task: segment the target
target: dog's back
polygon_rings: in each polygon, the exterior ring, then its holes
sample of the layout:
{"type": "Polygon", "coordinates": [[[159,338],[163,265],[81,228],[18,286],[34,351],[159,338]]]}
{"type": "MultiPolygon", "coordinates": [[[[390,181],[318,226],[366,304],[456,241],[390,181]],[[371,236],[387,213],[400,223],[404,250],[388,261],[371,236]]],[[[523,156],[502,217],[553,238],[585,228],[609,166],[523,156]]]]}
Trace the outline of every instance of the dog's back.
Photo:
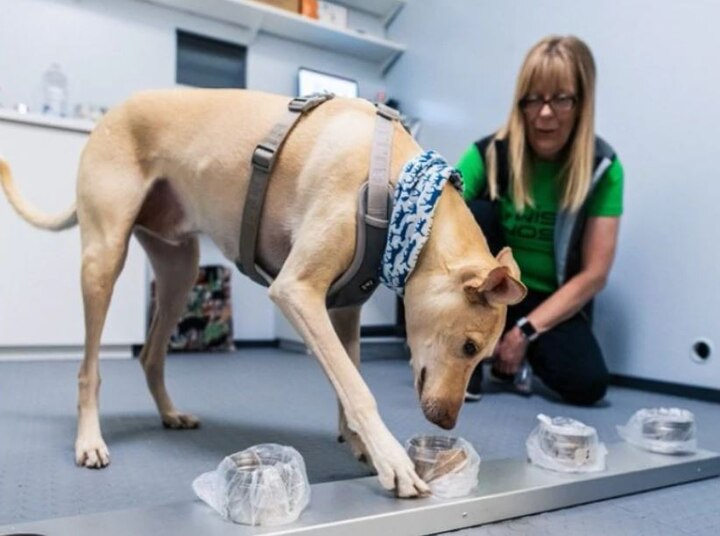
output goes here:
{"type": "MultiPolygon", "coordinates": [[[[237,259],[239,231],[251,168],[251,153],[286,111],[290,97],[246,90],[165,90],[139,93],[112,111],[100,122],[91,136],[83,156],[78,181],[78,209],[83,214],[87,198],[93,202],[98,191],[125,192],[134,199],[140,196],[143,203],[131,202],[126,209],[137,214],[136,224],[166,239],[176,241],[186,234],[204,232],[210,235],[229,259],[237,259]],[[125,179],[114,172],[100,172],[110,164],[125,171],[125,179]],[[106,184],[128,181],[128,189],[121,184],[106,184]]],[[[278,271],[293,242],[293,231],[299,228],[303,218],[313,218],[330,223],[354,214],[359,187],[367,178],[376,109],[368,102],[360,99],[334,98],[306,115],[288,137],[281,151],[271,178],[261,220],[257,257],[270,271],[278,271]]],[[[397,177],[401,164],[421,150],[398,124],[393,147],[391,178],[397,177]]]]}

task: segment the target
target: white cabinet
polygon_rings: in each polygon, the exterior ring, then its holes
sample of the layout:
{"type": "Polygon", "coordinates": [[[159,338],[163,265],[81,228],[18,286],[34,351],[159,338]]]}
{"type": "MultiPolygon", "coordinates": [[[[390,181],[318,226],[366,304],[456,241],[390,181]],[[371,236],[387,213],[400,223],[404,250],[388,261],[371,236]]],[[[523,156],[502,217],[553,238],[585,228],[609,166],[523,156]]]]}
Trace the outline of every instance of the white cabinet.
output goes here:
{"type": "MultiPolygon", "coordinates": [[[[404,45],[390,41],[384,37],[337,27],[299,15],[295,13],[250,0],[144,0],[147,2],[190,13],[199,16],[235,25],[250,31],[251,35],[262,32],[319,47],[339,53],[357,57],[378,64],[380,71],[384,74],[406,49],[404,45]]],[[[388,25],[405,4],[405,0],[372,0],[367,2],[359,0],[342,0],[337,3],[367,14],[379,20],[383,29],[388,25]]]]}
{"type": "MultiPolygon", "coordinates": [[[[80,241],[78,227],[55,233],[33,228],[17,215],[2,194],[0,198],[0,358],[22,358],[81,357],[84,343],[84,322],[80,283],[80,241]]],[[[92,124],[82,121],[45,118],[41,116],[23,116],[3,110],[0,114],[0,154],[10,163],[16,183],[27,200],[47,212],[59,212],[74,202],[77,164],[92,124]]],[[[124,270],[116,285],[102,340],[101,356],[131,357],[131,345],[143,343],[146,324],[146,266],[144,254],[136,242],[132,240],[124,270]]]]}

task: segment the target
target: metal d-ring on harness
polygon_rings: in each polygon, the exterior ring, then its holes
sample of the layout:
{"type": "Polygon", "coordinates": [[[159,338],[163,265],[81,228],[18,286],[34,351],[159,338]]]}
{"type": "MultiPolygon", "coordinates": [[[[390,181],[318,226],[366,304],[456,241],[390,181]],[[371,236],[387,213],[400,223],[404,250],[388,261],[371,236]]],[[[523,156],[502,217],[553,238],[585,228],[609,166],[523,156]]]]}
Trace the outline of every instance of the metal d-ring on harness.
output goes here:
{"type": "MultiPolygon", "coordinates": [[[[332,285],[328,293],[327,302],[329,308],[363,304],[377,287],[379,279],[378,271],[386,242],[388,222],[392,207],[392,189],[389,181],[393,128],[393,122],[399,118],[396,111],[382,104],[377,104],[377,117],[371,153],[371,162],[368,182],[364,183],[360,191],[357,218],[356,247],[351,265],[332,285]]],[[[295,98],[288,104],[288,111],[261,143],[257,145],[252,157],[252,173],[245,202],[240,239],[239,259],[235,261],[240,271],[261,285],[268,286],[274,279],[255,263],[255,258],[260,218],[269,180],[277,157],[285,140],[298,121],[303,115],[332,98],[333,94],[320,94],[307,97],[295,98]]]]}

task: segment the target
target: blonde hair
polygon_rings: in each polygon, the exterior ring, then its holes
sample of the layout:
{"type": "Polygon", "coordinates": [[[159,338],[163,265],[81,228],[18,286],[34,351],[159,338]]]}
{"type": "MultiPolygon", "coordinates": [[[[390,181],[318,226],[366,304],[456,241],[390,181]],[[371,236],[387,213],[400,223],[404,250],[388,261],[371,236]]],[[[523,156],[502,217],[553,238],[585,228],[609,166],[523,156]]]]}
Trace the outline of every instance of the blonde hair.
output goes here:
{"type": "MultiPolygon", "coordinates": [[[[560,37],[552,35],[541,40],[527,53],[517,79],[512,108],[507,123],[495,134],[494,139],[508,139],[508,159],[510,178],[509,186],[516,210],[521,213],[526,206],[533,206],[530,181],[531,154],[528,150],[523,113],[519,103],[527,94],[536,78],[549,76],[559,81],[570,74],[575,82],[578,101],[576,122],[565,152],[566,158],[562,168],[563,186],[560,204],[561,209],[574,211],[580,208],[590,189],[594,150],[594,139],[595,63],[589,47],[581,40],[573,36],[560,37]]],[[[486,155],[490,195],[493,200],[498,197],[497,157],[494,143],[490,143],[486,155]]]]}

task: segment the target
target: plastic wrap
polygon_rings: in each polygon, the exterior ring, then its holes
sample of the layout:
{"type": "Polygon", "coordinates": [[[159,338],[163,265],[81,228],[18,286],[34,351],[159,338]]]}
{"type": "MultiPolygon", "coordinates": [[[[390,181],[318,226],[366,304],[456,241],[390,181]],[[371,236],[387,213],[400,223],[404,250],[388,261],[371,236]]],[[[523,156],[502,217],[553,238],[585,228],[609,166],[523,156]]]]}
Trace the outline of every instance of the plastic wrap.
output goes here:
{"type": "Polygon", "coordinates": [[[625,426],[617,426],[618,432],[623,439],[636,446],[654,452],[666,454],[694,453],[697,449],[695,417],[690,411],[678,408],[653,408],[639,410],[629,419],[625,426]]]}
{"type": "Polygon", "coordinates": [[[310,501],[310,487],[303,458],[294,448],[275,444],[261,444],[231,455],[223,459],[216,470],[202,474],[193,481],[193,488],[197,496],[226,519],[238,523],[269,526],[285,524],[295,521],[310,501]]]}
{"type": "Polygon", "coordinates": [[[564,417],[551,418],[543,414],[538,415],[539,424],[531,433],[526,442],[527,451],[529,459],[533,464],[544,468],[560,472],[594,472],[604,470],[607,450],[599,440],[596,430],[576,420],[564,417]]]}
{"type": "Polygon", "coordinates": [[[442,498],[449,498],[467,496],[478,484],[478,472],[481,460],[478,454],[470,443],[463,439],[450,436],[418,435],[410,439],[406,445],[409,456],[413,460],[417,474],[428,484],[433,495],[442,498]]]}

